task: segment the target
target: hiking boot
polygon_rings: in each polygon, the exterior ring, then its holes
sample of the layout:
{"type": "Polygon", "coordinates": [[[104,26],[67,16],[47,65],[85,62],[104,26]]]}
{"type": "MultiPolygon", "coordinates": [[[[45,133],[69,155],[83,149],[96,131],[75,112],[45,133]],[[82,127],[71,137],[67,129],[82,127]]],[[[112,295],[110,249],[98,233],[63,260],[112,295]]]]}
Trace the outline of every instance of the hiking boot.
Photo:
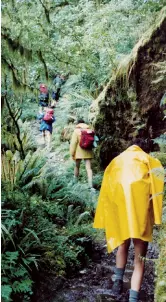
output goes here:
{"type": "Polygon", "coordinates": [[[122,293],[123,287],[123,280],[118,279],[116,280],[115,281],[112,287],[112,291],[114,295],[120,295],[122,293]]]}

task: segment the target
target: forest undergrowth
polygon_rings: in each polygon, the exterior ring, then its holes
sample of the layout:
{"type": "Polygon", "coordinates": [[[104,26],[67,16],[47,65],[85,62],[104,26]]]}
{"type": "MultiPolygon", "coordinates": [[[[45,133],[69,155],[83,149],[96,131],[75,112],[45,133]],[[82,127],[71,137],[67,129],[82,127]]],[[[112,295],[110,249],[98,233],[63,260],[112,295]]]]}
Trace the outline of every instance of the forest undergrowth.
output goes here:
{"type": "MultiPolygon", "coordinates": [[[[44,142],[39,130],[39,121],[35,118],[34,111],[37,115],[38,108],[37,103],[33,104],[29,112],[29,116],[24,122],[25,110],[22,120],[20,119],[19,123],[22,130],[22,135],[26,134],[25,144],[24,148],[26,155],[24,160],[21,159],[18,150],[14,153],[8,150],[2,154],[2,234],[3,238],[2,243],[2,296],[4,302],[11,301],[30,301],[36,286],[36,281],[40,275],[45,276],[51,275],[54,281],[54,290],[58,289],[66,281],[68,277],[74,277],[80,271],[89,266],[93,257],[93,247],[96,241],[103,246],[103,237],[102,233],[97,234],[92,227],[94,212],[102,179],[103,173],[99,171],[98,163],[93,162],[94,174],[93,180],[96,193],[91,193],[88,189],[85,167],[82,163],[80,177],[78,183],[74,182],[73,174],[74,164],[69,155],[69,142],[61,140],[64,127],[63,121],[67,122],[72,113],[72,107],[66,94],[60,100],[55,110],[56,121],[54,127],[51,146],[49,150],[44,146],[44,142]]],[[[162,257],[160,257],[157,267],[161,279],[158,283],[157,290],[163,292],[162,275],[162,257]]],[[[165,232],[163,227],[160,233],[160,243],[162,242],[165,232]]],[[[162,161],[162,154],[157,154],[161,161],[162,161]]],[[[155,243],[158,235],[155,231],[155,243]]],[[[166,251],[162,251],[162,256],[166,251]]],[[[80,111],[75,113],[79,115],[80,111]]]]}
{"type": "MultiPolygon", "coordinates": [[[[34,277],[41,271],[51,272],[57,276],[66,276],[74,274],[79,269],[87,265],[91,257],[87,248],[87,242],[92,242],[97,234],[92,226],[95,204],[97,200],[98,193],[92,194],[88,189],[85,167],[82,164],[80,177],[79,181],[75,185],[73,176],[74,162],[70,159],[69,150],[69,142],[60,142],[60,134],[63,129],[61,112],[64,107],[63,101],[61,99],[59,104],[55,110],[56,121],[54,127],[51,150],[48,151],[43,144],[43,138],[39,132],[39,121],[33,119],[29,121],[19,121],[23,133],[26,133],[25,148],[27,154],[23,161],[20,157],[19,152],[7,151],[3,153],[2,158],[3,167],[2,168],[2,233],[3,237],[2,246],[2,296],[4,301],[29,301],[32,294],[35,283],[34,277]]],[[[94,174],[94,186],[98,189],[101,183],[102,173],[94,174]]],[[[37,112],[38,108],[36,104],[33,104],[32,112],[37,112]]]]}

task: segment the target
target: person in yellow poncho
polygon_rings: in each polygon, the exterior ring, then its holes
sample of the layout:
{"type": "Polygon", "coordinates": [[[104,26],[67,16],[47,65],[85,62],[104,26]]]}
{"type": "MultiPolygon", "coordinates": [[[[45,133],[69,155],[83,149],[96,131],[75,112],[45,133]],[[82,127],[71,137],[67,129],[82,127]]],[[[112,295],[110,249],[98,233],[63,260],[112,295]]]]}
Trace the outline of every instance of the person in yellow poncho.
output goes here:
{"type": "Polygon", "coordinates": [[[93,228],[105,228],[108,252],[112,252],[117,246],[118,249],[116,257],[115,280],[112,290],[115,295],[121,294],[123,286],[123,277],[127,260],[129,246],[131,237],[133,239],[135,254],[134,265],[134,269],[131,280],[131,285],[129,302],[138,301],[139,297],[139,292],[143,278],[144,268],[144,262],[140,256],[146,257],[148,244],[152,239],[152,230],[154,224],[161,224],[162,208],[162,196],[164,180],[164,170],[159,160],[152,157],[146,153],[140,148],[143,143],[141,139],[136,139],[133,145],[131,146],[111,161],[105,171],[95,215],[93,228]]]}

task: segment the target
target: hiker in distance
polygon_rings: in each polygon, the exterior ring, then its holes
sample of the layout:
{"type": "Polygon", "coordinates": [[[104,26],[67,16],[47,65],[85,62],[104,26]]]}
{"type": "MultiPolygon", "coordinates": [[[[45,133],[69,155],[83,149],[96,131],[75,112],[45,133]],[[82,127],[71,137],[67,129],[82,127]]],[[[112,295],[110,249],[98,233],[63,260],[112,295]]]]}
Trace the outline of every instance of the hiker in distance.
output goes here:
{"type": "Polygon", "coordinates": [[[74,175],[75,179],[78,179],[80,166],[81,160],[84,160],[86,168],[87,175],[89,188],[93,190],[92,179],[92,174],[93,176],[91,165],[91,161],[93,157],[93,151],[92,151],[94,140],[94,131],[85,123],[83,119],[79,119],[76,126],[71,139],[70,148],[70,154],[72,158],[75,162],[74,175]]]}
{"type": "Polygon", "coordinates": [[[43,83],[41,83],[39,87],[39,93],[40,91],[39,98],[39,105],[41,106],[40,111],[41,111],[45,108],[43,107],[48,107],[49,101],[49,94],[47,86],[43,83]]]}
{"type": "Polygon", "coordinates": [[[41,119],[40,129],[39,129],[42,133],[44,141],[44,144],[49,148],[51,144],[52,134],[53,127],[52,125],[54,121],[55,123],[54,110],[50,108],[45,108],[45,112],[39,112],[38,116],[37,117],[40,121],[41,119]]]}
{"type": "Polygon", "coordinates": [[[115,280],[112,289],[113,293],[117,296],[122,293],[123,287],[123,277],[127,261],[128,251],[130,245],[131,239],[133,240],[135,256],[134,257],[134,268],[131,280],[131,288],[129,292],[129,302],[135,302],[139,300],[139,293],[143,278],[145,262],[143,258],[146,254],[148,246],[148,242],[152,241],[152,232],[154,224],[161,224],[162,206],[162,196],[164,180],[164,170],[159,160],[156,159],[144,152],[146,146],[142,139],[136,139],[133,144],[118,156],[114,158],[105,170],[95,216],[93,228],[105,228],[108,252],[111,252],[118,247],[116,257],[115,280]]]}
{"type": "Polygon", "coordinates": [[[55,76],[55,77],[53,81],[53,85],[52,98],[54,101],[58,102],[60,95],[61,86],[64,84],[65,80],[64,76],[58,74],[56,75],[55,76]]]}

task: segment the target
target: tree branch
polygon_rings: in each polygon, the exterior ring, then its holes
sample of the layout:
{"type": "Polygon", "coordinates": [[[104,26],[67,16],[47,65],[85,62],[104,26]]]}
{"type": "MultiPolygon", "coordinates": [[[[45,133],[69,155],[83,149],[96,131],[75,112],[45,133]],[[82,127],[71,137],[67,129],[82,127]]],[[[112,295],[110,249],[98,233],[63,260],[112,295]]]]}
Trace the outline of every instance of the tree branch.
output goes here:
{"type": "Polygon", "coordinates": [[[48,9],[41,0],[39,0],[39,1],[44,9],[47,21],[49,22],[47,23],[52,23],[50,21],[49,10],[48,9]]]}
{"type": "Polygon", "coordinates": [[[52,53],[53,57],[58,60],[58,61],[66,64],[69,65],[76,67],[78,67],[78,66],[74,64],[67,61],[63,60],[55,55],[56,54],[52,53]]]}
{"type": "Polygon", "coordinates": [[[20,129],[16,119],[15,118],[15,117],[10,107],[9,103],[7,99],[7,95],[5,95],[5,99],[7,107],[9,111],[9,113],[16,127],[17,131],[17,133],[16,133],[18,141],[20,145],[20,153],[21,159],[24,159],[25,158],[25,154],[23,148],[22,141],[20,135],[20,129]]]}

